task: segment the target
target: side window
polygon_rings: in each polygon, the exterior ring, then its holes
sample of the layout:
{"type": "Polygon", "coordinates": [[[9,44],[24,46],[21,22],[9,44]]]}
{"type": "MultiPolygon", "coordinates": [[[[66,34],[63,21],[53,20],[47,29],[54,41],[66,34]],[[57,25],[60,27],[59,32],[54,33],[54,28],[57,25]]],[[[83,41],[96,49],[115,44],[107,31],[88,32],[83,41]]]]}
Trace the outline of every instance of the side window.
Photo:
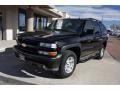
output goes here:
{"type": "Polygon", "coordinates": [[[107,31],[105,27],[102,23],[98,23],[100,24],[100,28],[102,32],[103,35],[107,35],[107,31]]]}
{"type": "Polygon", "coordinates": [[[101,30],[98,22],[94,21],[93,20],[94,29],[95,31],[93,32],[97,35],[101,35],[101,30]]]}
{"type": "Polygon", "coordinates": [[[86,21],[83,32],[84,35],[93,35],[94,31],[94,29],[93,25],[91,21],[86,21]]]}

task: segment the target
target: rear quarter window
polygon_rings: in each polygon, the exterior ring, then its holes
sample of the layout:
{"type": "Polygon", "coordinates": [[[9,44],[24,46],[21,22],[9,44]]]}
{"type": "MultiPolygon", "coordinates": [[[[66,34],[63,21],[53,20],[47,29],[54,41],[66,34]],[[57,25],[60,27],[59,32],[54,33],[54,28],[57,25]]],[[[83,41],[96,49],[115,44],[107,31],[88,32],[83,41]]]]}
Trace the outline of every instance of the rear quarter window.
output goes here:
{"type": "Polygon", "coordinates": [[[94,21],[93,20],[94,29],[95,29],[94,33],[98,35],[101,35],[101,30],[98,22],[94,21]]]}
{"type": "Polygon", "coordinates": [[[101,30],[103,35],[107,35],[107,31],[105,26],[101,23],[99,23],[100,27],[101,30]]]}

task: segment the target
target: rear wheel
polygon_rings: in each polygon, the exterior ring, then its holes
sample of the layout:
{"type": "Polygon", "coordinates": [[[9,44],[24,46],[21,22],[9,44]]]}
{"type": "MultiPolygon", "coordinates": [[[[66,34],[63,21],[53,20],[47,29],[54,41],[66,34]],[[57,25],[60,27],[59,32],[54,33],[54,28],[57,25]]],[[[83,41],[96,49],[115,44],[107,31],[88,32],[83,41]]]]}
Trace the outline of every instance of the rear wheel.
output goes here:
{"type": "Polygon", "coordinates": [[[98,53],[95,59],[102,59],[104,55],[105,49],[103,46],[99,51],[98,49],[98,53]]]}
{"type": "Polygon", "coordinates": [[[60,66],[58,74],[61,78],[64,78],[69,76],[73,74],[71,73],[73,73],[76,66],[77,60],[76,54],[73,52],[69,50],[66,50],[63,54],[63,59],[60,66]]]}

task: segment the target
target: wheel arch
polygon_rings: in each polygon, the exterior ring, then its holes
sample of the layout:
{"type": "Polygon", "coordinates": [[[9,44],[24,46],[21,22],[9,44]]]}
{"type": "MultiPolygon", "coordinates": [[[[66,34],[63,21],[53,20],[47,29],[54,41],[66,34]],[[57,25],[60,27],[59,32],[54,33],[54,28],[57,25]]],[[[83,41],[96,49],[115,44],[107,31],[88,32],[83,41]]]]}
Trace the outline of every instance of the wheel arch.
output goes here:
{"type": "Polygon", "coordinates": [[[74,52],[76,54],[77,58],[77,63],[78,63],[80,58],[81,52],[81,44],[79,43],[77,44],[75,44],[67,45],[62,48],[62,52],[64,52],[66,50],[70,50],[74,52]]]}
{"type": "Polygon", "coordinates": [[[103,44],[103,45],[105,49],[107,45],[107,41],[104,41],[103,44]]]}

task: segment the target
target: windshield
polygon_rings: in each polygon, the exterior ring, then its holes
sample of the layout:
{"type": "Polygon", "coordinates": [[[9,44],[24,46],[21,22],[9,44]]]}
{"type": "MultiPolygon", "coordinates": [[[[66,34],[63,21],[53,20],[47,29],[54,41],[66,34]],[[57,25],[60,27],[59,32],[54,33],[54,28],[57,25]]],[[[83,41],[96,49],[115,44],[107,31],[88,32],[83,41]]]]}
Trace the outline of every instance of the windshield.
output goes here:
{"type": "Polygon", "coordinates": [[[48,29],[53,30],[58,30],[61,31],[59,30],[63,31],[72,32],[76,32],[80,30],[81,28],[81,27],[83,20],[77,19],[60,19],[53,21],[48,27],[48,29]]]}

